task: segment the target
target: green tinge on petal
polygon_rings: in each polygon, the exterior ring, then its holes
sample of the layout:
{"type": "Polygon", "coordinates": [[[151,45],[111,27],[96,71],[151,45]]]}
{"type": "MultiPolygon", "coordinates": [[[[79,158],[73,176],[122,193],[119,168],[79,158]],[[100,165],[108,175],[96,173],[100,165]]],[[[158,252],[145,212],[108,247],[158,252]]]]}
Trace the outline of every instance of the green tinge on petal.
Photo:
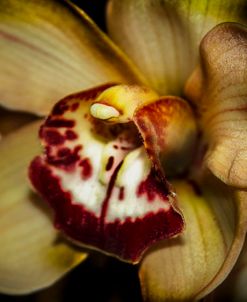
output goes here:
{"type": "Polygon", "coordinates": [[[198,46],[202,38],[212,27],[221,22],[230,21],[246,22],[244,14],[246,2],[243,0],[223,0],[212,1],[208,0],[204,1],[192,0],[164,0],[160,1],[146,0],[127,0],[123,1],[111,0],[108,7],[108,27],[110,35],[113,39],[129,56],[136,63],[139,68],[147,77],[151,86],[161,94],[177,94],[181,92],[185,81],[195,65],[198,54],[198,46]]]}
{"type": "Polygon", "coordinates": [[[173,184],[177,191],[179,203],[185,217],[186,227],[184,234],[174,239],[159,244],[146,255],[141,265],[140,272],[140,276],[144,298],[149,301],[179,301],[199,299],[203,297],[213,290],[224,279],[231,269],[239,254],[244,240],[246,228],[246,208],[243,207],[247,194],[233,191],[210,175],[213,180],[204,186],[202,191],[203,195],[199,192],[199,188],[194,185],[183,182],[177,182],[173,184]]]}
{"type": "Polygon", "coordinates": [[[0,282],[0,292],[11,294],[21,294],[31,292],[48,286],[53,283],[73,267],[81,262],[87,255],[76,250],[65,243],[63,239],[59,237],[51,222],[50,212],[30,189],[27,177],[27,168],[30,161],[34,155],[40,152],[40,146],[36,137],[40,123],[35,122],[4,138],[0,145],[0,172],[1,176],[0,189],[0,282]]]}
{"type": "Polygon", "coordinates": [[[58,100],[72,93],[107,82],[142,82],[142,76],[128,59],[97,27],[81,10],[67,1],[49,0],[28,1],[20,0],[3,0],[0,4],[0,80],[1,84],[0,95],[0,103],[8,108],[24,110],[38,114],[47,114],[52,105],[58,100]]]}

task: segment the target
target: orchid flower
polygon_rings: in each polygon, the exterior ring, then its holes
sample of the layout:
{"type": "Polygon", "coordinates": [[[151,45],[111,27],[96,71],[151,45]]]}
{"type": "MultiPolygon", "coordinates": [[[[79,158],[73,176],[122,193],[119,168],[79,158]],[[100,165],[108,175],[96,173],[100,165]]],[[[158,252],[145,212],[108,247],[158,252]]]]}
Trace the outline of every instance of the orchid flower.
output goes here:
{"type": "MultiPolygon", "coordinates": [[[[1,201],[0,206],[0,292],[12,294],[29,293],[49,286],[90,255],[90,249],[95,249],[139,266],[139,276],[144,300],[151,301],[198,300],[210,293],[225,279],[235,264],[243,246],[247,227],[247,178],[246,174],[247,126],[247,31],[244,13],[245,0],[199,1],[109,0],[107,7],[107,24],[109,37],[101,31],[85,13],[69,1],[19,0],[0,0],[0,104],[10,110],[32,113],[43,119],[32,122],[27,115],[28,124],[2,137],[0,144],[1,201]],[[53,227],[47,203],[52,207],[55,223],[53,227]]],[[[15,118],[9,111],[9,128],[15,118]]]]}

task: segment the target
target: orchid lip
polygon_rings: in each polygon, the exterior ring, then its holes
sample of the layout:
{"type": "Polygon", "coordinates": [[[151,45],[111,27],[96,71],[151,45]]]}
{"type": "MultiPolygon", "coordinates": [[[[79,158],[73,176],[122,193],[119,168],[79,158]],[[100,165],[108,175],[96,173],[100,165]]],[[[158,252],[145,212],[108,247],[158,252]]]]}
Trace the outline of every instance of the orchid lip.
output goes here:
{"type": "MultiPolygon", "coordinates": [[[[156,143],[150,139],[156,139],[156,133],[150,132],[149,118],[154,119],[153,129],[162,135],[166,132],[160,132],[159,119],[155,117],[161,109],[166,113],[175,112],[179,109],[185,109],[185,115],[191,116],[187,106],[181,100],[173,99],[166,101],[153,99],[155,94],[148,89],[129,86],[116,85],[108,88],[104,86],[70,96],[58,102],[40,129],[40,137],[45,151],[44,155],[36,157],[30,165],[29,176],[34,187],[53,209],[55,213],[55,226],[80,245],[90,246],[132,263],[139,262],[146,249],[158,241],[172,237],[182,232],[184,225],[183,217],[176,206],[176,196],[160,168],[155,150],[156,146],[163,147],[163,140],[159,138],[156,143]],[[129,95],[132,102],[129,107],[128,102],[129,95]],[[123,114],[118,111],[120,106],[123,110],[123,114]],[[165,110],[163,106],[169,106],[169,110],[165,110]],[[104,104],[101,99],[107,100],[104,104]]],[[[194,124],[188,123],[187,129],[194,129],[194,124]]],[[[174,123],[175,129],[179,128],[181,123],[174,123]]],[[[167,116],[167,125],[172,124],[167,116]]]]}

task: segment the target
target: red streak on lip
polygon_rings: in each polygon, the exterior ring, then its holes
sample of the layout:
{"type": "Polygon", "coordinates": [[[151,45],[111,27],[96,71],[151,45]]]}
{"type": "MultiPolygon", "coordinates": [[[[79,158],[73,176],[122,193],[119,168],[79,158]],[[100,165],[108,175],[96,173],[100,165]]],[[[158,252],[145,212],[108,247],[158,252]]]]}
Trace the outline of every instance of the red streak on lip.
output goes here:
{"type": "Polygon", "coordinates": [[[106,196],[103,202],[101,214],[101,222],[102,228],[105,223],[105,219],[108,207],[109,202],[116,179],[119,169],[120,169],[123,162],[123,160],[116,168],[111,177],[110,180],[109,184],[107,189],[106,196]]]}
{"type": "Polygon", "coordinates": [[[112,156],[110,156],[107,163],[105,170],[107,171],[111,170],[112,167],[114,163],[114,157],[112,156]]]}

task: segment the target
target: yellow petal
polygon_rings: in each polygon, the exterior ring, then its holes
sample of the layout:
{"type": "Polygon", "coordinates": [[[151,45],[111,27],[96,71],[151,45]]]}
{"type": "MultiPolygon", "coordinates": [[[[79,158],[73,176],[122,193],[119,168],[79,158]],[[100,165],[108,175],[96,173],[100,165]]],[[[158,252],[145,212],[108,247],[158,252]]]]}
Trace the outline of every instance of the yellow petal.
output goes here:
{"type": "Polygon", "coordinates": [[[247,175],[246,171],[247,167],[247,115],[246,111],[247,105],[247,28],[241,25],[230,23],[225,23],[214,28],[203,40],[201,46],[201,63],[187,83],[186,92],[188,98],[194,101],[201,116],[201,126],[204,131],[206,143],[208,144],[208,151],[206,157],[207,165],[214,174],[227,184],[241,188],[247,188],[247,175]]]}
{"type": "Polygon", "coordinates": [[[0,103],[10,108],[19,109],[39,114],[46,114],[55,102],[68,94],[100,84],[113,81],[120,82],[140,82],[141,77],[133,65],[126,57],[97,27],[83,12],[73,5],[66,1],[50,0],[51,1],[33,0],[27,2],[23,0],[3,0],[0,4],[0,80],[1,84],[0,95],[0,103]]]}
{"type": "Polygon", "coordinates": [[[177,182],[174,185],[177,190],[179,204],[184,214],[187,227],[183,235],[158,245],[145,256],[140,269],[140,276],[144,298],[149,301],[189,301],[199,299],[206,295],[210,292],[224,279],[231,269],[241,249],[244,240],[246,229],[246,205],[247,193],[233,191],[210,175],[211,179],[210,183],[204,186],[201,193],[196,186],[183,182],[177,182]]]}
{"type": "Polygon", "coordinates": [[[147,77],[152,87],[162,94],[178,94],[181,90],[187,77],[193,68],[197,58],[197,48],[202,37],[215,25],[224,21],[244,21],[243,14],[245,1],[222,0],[210,1],[186,0],[182,1],[178,0],[163,0],[159,1],[145,0],[127,0],[123,1],[111,0],[108,7],[108,27],[110,35],[117,44],[128,54],[147,77]]]}
{"type": "Polygon", "coordinates": [[[31,292],[47,286],[53,283],[73,267],[81,262],[86,256],[86,254],[76,251],[63,240],[54,229],[50,219],[50,213],[40,200],[30,190],[27,178],[27,167],[30,160],[41,149],[36,138],[38,129],[40,123],[35,122],[8,136],[0,143],[0,171],[1,175],[0,190],[0,247],[0,291],[9,294],[19,294],[31,292]]]}

